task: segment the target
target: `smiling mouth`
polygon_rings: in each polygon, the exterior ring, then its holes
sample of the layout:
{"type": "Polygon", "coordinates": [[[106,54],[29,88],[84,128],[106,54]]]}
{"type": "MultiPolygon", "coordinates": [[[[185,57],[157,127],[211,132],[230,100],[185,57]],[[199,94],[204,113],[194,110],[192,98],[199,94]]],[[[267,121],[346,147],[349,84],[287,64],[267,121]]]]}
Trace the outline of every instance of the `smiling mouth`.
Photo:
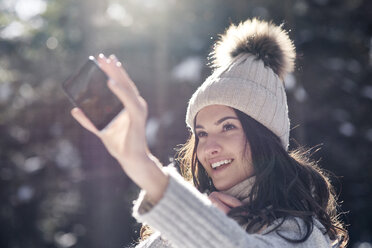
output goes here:
{"type": "Polygon", "coordinates": [[[211,166],[214,170],[215,169],[221,166],[226,164],[230,164],[233,160],[231,159],[227,159],[229,160],[224,160],[217,162],[211,164],[211,166]]]}

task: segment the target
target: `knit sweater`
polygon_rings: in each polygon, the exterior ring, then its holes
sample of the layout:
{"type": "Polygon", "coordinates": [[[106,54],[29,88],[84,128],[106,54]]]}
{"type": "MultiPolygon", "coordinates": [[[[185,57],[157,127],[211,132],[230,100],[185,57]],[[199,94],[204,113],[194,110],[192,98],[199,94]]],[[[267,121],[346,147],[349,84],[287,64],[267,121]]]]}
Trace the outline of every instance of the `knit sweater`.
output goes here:
{"type": "MultiPolygon", "coordinates": [[[[280,221],[274,223],[258,234],[249,234],[232,219],[213,205],[206,195],[201,194],[197,189],[187,182],[172,168],[165,167],[163,171],[169,175],[169,182],[162,198],[154,207],[147,199],[144,191],[141,192],[139,197],[134,206],[133,216],[140,222],[148,224],[157,231],[146,240],[140,243],[136,248],[180,248],[184,247],[189,248],[203,248],[258,247],[277,248],[281,247],[290,248],[294,247],[309,248],[319,248],[332,247],[331,241],[327,235],[324,235],[324,228],[318,220],[314,219],[314,227],[310,236],[305,242],[299,243],[291,243],[280,236],[283,236],[290,239],[297,239],[303,237],[306,228],[302,220],[295,218],[288,218],[277,230],[270,232],[280,221]]],[[[234,194],[241,193],[241,191],[230,190],[234,194]]]]}

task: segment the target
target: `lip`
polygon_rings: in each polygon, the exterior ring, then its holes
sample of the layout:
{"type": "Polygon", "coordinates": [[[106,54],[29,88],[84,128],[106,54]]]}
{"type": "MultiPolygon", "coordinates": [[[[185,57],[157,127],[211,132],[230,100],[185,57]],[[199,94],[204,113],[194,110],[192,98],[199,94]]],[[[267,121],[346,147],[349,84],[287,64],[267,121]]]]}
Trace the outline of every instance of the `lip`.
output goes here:
{"type": "MultiPolygon", "coordinates": [[[[228,164],[225,164],[213,169],[210,164],[210,167],[209,174],[211,178],[215,179],[223,177],[227,176],[226,175],[225,172],[226,174],[225,170],[228,170],[229,166],[230,168],[231,166],[234,161],[232,158],[232,162],[228,164]]],[[[221,158],[220,160],[216,160],[216,162],[221,161],[221,158]]]]}

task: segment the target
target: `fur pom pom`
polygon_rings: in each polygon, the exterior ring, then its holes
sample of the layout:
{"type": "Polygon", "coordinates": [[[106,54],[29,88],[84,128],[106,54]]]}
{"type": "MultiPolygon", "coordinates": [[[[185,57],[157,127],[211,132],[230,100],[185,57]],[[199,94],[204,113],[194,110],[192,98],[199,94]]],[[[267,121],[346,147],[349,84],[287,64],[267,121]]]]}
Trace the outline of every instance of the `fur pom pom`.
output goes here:
{"type": "Polygon", "coordinates": [[[294,60],[296,55],[295,48],[286,31],[281,26],[277,26],[270,22],[270,23],[256,19],[250,19],[236,26],[233,23],[220,38],[215,45],[214,49],[211,54],[212,63],[212,67],[217,68],[228,65],[239,55],[245,53],[254,55],[258,59],[263,61],[265,65],[271,68],[279,77],[283,79],[287,73],[292,72],[294,68],[294,60]]]}

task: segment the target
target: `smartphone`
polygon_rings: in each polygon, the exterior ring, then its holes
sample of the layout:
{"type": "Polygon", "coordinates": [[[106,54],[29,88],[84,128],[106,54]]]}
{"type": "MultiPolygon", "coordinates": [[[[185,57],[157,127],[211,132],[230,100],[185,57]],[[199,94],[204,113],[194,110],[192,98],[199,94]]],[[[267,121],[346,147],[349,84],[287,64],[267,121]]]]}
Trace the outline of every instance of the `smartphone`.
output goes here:
{"type": "Polygon", "coordinates": [[[89,56],[88,60],[78,71],[78,72],[69,77],[62,85],[63,89],[73,106],[80,108],[96,127],[97,129],[102,130],[123,110],[123,105],[107,86],[107,82],[109,78],[103,70],[99,67],[98,63],[93,56],[89,56]]]}

